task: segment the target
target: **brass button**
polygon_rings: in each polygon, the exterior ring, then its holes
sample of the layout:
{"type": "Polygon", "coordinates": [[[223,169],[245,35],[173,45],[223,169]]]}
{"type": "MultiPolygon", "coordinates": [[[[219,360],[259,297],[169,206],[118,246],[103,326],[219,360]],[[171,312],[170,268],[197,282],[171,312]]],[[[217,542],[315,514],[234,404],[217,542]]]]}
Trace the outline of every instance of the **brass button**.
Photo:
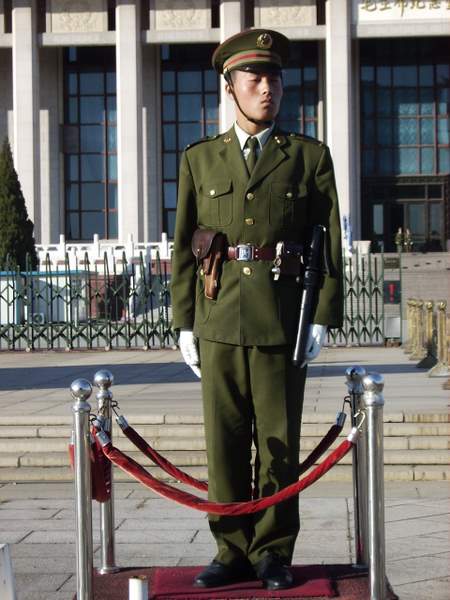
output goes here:
{"type": "Polygon", "coordinates": [[[255,220],[252,218],[246,218],[245,221],[246,224],[249,225],[254,225],[255,220]]]}
{"type": "Polygon", "coordinates": [[[248,194],[247,192],[246,199],[249,200],[253,200],[255,196],[254,195],[253,193],[249,192],[248,194]]]}
{"type": "Polygon", "coordinates": [[[209,192],[210,196],[214,196],[216,192],[215,189],[211,189],[209,192]]]}
{"type": "Polygon", "coordinates": [[[293,193],[291,192],[287,192],[286,194],[286,198],[291,199],[293,197],[293,193]]]}
{"type": "Polygon", "coordinates": [[[251,268],[246,266],[247,267],[243,267],[242,271],[244,275],[246,275],[248,276],[252,274],[252,270],[251,268]]]}
{"type": "Polygon", "coordinates": [[[204,274],[204,270],[202,269],[200,269],[200,275],[203,276],[204,274]]]}

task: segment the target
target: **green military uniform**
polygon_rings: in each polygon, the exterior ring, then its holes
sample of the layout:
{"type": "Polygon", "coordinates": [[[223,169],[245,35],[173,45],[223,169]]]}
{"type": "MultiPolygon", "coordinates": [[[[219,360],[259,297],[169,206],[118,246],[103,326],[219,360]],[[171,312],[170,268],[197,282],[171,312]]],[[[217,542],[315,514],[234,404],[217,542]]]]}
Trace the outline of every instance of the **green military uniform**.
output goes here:
{"type": "MultiPolygon", "coordinates": [[[[209,498],[219,501],[249,500],[252,494],[251,447],[252,439],[257,449],[253,486],[255,495],[266,496],[297,480],[300,427],[306,369],[295,368],[290,364],[299,311],[301,285],[294,276],[282,275],[274,281],[272,260],[224,260],[216,301],[205,298],[204,275],[191,250],[192,235],[197,228],[211,229],[226,234],[228,245],[251,244],[257,247],[275,247],[279,241],[305,243],[313,224],[322,224],[327,228],[329,264],[319,296],[313,323],[339,327],[342,319],[341,246],[339,211],[332,162],[327,145],[308,137],[275,129],[266,143],[251,174],[247,170],[235,129],[231,129],[224,134],[202,140],[186,148],[181,161],[171,288],[174,327],[192,329],[199,339],[209,480],[209,498]]],[[[225,564],[244,558],[255,564],[269,551],[290,562],[299,527],[298,502],[297,498],[252,516],[209,518],[218,546],[217,560],[225,564]]]]}

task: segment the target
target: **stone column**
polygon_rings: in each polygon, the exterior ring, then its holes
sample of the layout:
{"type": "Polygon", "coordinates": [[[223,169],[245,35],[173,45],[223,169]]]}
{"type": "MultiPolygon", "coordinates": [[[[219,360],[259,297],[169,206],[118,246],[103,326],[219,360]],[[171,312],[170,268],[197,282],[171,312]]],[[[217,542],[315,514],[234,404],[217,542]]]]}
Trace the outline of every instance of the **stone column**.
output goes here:
{"type": "Polygon", "coordinates": [[[358,117],[354,110],[352,88],[351,19],[351,3],[346,0],[327,0],[326,7],[326,119],[327,126],[326,135],[326,142],[330,147],[334,162],[341,215],[349,217],[355,237],[357,233],[355,225],[358,221],[359,204],[356,197],[355,189],[358,175],[355,170],[354,129],[354,123],[358,117]]]}
{"type": "Polygon", "coordinates": [[[39,66],[36,25],[35,2],[31,0],[13,0],[12,29],[13,44],[12,48],[13,64],[13,125],[14,133],[13,150],[15,167],[18,173],[28,212],[29,217],[34,223],[34,234],[36,241],[40,242],[41,232],[40,195],[40,144],[39,123],[39,66]]]}
{"type": "MultiPolygon", "coordinates": [[[[233,35],[241,31],[244,27],[244,2],[239,0],[222,0],[220,6],[220,38],[221,42],[233,35]]],[[[220,117],[219,128],[221,132],[226,131],[234,123],[235,117],[234,103],[227,98],[225,91],[225,81],[221,75],[220,88],[220,117]]]]}
{"type": "Polygon", "coordinates": [[[118,232],[119,240],[126,241],[131,233],[135,242],[143,241],[143,200],[142,196],[143,176],[142,119],[142,55],[139,10],[140,12],[140,0],[117,0],[116,13],[116,58],[117,80],[117,142],[118,164],[118,201],[119,223],[118,232]]]}

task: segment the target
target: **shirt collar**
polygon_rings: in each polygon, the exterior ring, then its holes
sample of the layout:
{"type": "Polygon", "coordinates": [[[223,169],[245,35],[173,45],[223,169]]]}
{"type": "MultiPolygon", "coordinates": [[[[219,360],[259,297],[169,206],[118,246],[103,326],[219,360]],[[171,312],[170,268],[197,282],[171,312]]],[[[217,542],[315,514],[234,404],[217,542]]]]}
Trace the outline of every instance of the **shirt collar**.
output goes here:
{"type": "Polygon", "coordinates": [[[269,127],[258,133],[252,136],[246,132],[235,122],[234,125],[235,131],[238,138],[241,149],[242,151],[249,137],[255,137],[258,141],[261,152],[263,147],[267,141],[271,134],[274,128],[275,122],[269,127]]]}

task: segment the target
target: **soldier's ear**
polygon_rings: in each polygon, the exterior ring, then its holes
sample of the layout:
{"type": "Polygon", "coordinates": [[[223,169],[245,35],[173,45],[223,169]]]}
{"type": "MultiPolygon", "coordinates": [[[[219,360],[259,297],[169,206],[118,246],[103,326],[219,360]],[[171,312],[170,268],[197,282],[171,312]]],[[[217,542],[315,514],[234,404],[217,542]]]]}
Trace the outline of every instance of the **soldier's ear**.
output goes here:
{"type": "Polygon", "coordinates": [[[230,100],[234,100],[234,97],[231,88],[230,84],[228,82],[226,83],[225,84],[225,92],[227,96],[230,100]]]}

